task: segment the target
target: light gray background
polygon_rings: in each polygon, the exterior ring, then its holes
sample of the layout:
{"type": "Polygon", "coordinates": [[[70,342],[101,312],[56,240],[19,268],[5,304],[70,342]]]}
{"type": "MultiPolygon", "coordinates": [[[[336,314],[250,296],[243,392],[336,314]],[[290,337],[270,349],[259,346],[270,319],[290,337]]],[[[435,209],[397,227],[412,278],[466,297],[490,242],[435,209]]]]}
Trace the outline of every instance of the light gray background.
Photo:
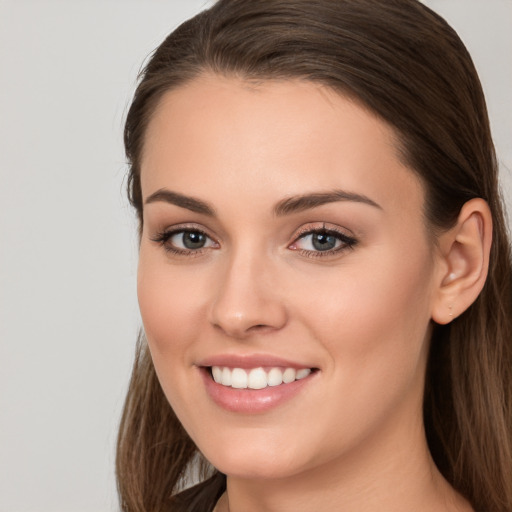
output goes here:
{"type": "MultiPolygon", "coordinates": [[[[125,167],[121,141],[123,120],[141,62],[172,28],[208,3],[202,0],[0,0],[0,512],[103,512],[118,510],[113,470],[116,429],[127,384],[139,320],[135,295],[136,251],[135,221],[124,197],[125,167]]],[[[474,58],[486,92],[509,209],[512,195],[512,0],[428,0],[428,4],[445,16],[462,36],[474,58]]]]}

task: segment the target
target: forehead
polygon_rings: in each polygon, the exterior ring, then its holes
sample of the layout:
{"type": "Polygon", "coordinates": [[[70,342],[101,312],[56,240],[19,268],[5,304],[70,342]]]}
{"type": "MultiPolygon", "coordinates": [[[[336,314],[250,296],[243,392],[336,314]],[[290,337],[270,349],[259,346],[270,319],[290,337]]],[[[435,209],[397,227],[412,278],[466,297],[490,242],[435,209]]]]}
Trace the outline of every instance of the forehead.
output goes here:
{"type": "Polygon", "coordinates": [[[395,133],[389,126],[353,100],[321,85],[301,80],[269,81],[256,84],[233,78],[205,75],[181,87],[165,93],[156,109],[147,129],[141,167],[141,178],[143,198],[160,188],[169,187],[179,192],[209,197],[213,192],[239,197],[242,205],[246,199],[276,201],[284,197],[318,190],[340,189],[375,195],[384,203],[411,200],[417,209],[423,202],[423,193],[419,178],[402,164],[398,155],[395,133]]]}

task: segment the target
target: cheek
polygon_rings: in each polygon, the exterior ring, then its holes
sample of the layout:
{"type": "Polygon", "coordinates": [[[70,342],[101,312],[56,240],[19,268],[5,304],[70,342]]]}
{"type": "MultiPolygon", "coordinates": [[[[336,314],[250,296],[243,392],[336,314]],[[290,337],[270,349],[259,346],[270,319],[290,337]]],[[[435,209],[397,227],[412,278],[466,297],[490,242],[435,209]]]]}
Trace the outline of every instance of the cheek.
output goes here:
{"type": "Polygon", "coordinates": [[[175,355],[181,353],[194,340],[206,313],[206,307],[201,306],[201,299],[206,293],[204,282],[199,273],[185,266],[176,268],[166,263],[165,256],[144,250],[141,246],[139,261],[137,287],[138,299],[144,328],[155,364],[158,364],[158,355],[164,356],[171,353],[175,355]]]}
{"type": "Polygon", "coordinates": [[[304,302],[301,310],[308,315],[310,325],[314,325],[316,336],[328,350],[334,363],[346,366],[346,372],[359,379],[363,367],[377,375],[386,372],[390,374],[414,368],[423,350],[430,323],[430,293],[432,264],[427,250],[419,250],[413,253],[397,250],[398,244],[391,250],[383,250],[378,255],[366,258],[364,254],[342,268],[337,275],[319,279],[314,283],[304,283],[304,302]]]}
{"type": "MultiPolygon", "coordinates": [[[[328,381],[323,398],[326,403],[333,404],[325,414],[327,419],[316,434],[319,439],[327,437],[347,449],[362,439],[398,411],[409,410],[420,411],[427,351],[430,320],[428,291],[430,282],[428,251],[421,255],[400,259],[391,254],[381,254],[379,258],[367,262],[361,259],[351,268],[347,265],[335,277],[317,279],[315,283],[303,283],[303,301],[301,307],[303,324],[307,325],[328,358],[325,375],[328,381]]],[[[329,458],[329,451],[323,454],[329,458]]]]}
{"type": "MultiPolygon", "coordinates": [[[[199,272],[192,272],[184,266],[176,268],[166,263],[165,257],[140,248],[137,289],[140,310],[145,333],[155,370],[165,395],[181,421],[190,418],[190,406],[188,397],[190,396],[190,371],[193,366],[193,351],[203,330],[206,307],[201,307],[200,298],[205,296],[206,290],[199,272]]],[[[188,426],[187,430],[191,433],[196,422],[184,421],[188,426]]]]}

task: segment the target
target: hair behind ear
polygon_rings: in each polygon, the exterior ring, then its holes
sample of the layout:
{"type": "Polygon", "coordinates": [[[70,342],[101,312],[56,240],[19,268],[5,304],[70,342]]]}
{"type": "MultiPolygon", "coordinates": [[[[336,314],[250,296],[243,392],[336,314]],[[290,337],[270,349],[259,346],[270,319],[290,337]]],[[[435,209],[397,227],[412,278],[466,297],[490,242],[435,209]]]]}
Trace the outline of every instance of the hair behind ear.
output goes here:
{"type": "Polygon", "coordinates": [[[144,335],[141,330],[138,338],[134,363],[129,387],[125,403],[117,440],[116,472],[121,503],[121,509],[126,512],[134,512],[159,511],[168,509],[172,493],[178,490],[186,477],[185,471],[198,450],[184,430],[165,397],[157,378],[144,335]]]}
{"type": "MultiPolygon", "coordinates": [[[[452,272],[448,263],[453,255],[457,263],[461,254],[447,252],[448,261],[441,296],[445,309],[436,313],[438,324],[434,328],[427,372],[424,406],[425,425],[430,449],[438,467],[459,492],[468,497],[477,512],[497,511],[510,512],[512,504],[512,271],[510,252],[502,216],[498,215],[494,217],[493,238],[488,267],[488,276],[479,295],[471,303],[471,298],[482,284],[482,278],[477,270],[477,265],[463,264],[452,272]],[[449,317],[449,302],[453,299],[454,319],[449,317]],[[456,274],[462,268],[462,275],[456,274]]],[[[471,219],[473,203],[466,211],[462,211],[456,226],[451,234],[453,243],[466,243],[475,238],[478,224],[486,232],[487,221],[476,223],[467,231],[463,219],[471,219]]],[[[480,234],[484,251],[490,242],[485,232],[480,234]]]]}

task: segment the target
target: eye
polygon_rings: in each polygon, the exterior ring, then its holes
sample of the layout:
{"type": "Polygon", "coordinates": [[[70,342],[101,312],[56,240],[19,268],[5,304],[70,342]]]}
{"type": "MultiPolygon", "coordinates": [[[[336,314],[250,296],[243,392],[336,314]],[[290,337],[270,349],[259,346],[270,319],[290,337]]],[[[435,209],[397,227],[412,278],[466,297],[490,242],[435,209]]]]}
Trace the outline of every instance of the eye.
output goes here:
{"type": "Polygon", "coordinates": [[[161,244],[168,252],[185,255],[194,253],[196,254],[207,248],[215,248],[219,245],[203,231],[196,229],[181,229],[173,229],[165,231],[152,238],[153,241],[161,244]]]}
{"type": "Polygon", "coordinates": [[[170,236],[168,241],[175,247],[177,248],[189,250],[195,250],[203,248],[208,246],[208,242],[212,242],[205,234],[199,231],[183,231],[174,234],[170,236]]]}
{"type": "Polygon", "coordinates": [[[308,235],[305,235],[300,238],[297,245],[301,248],[305,250],[309,250],[326,251],[335,249],[341,245],[341,241],[338,236],[327,232],[315,232],[308,235]]]}
{"type": "Polygon", "coordinates": [[[304,255],[313,257],[328,256],[353,247],[357,243],[356,239],[345,234],[340,231],[333,229],[328,229],[324,227],[319,229],[309,229],[301,234],[289,248],[293,250],[301,251],[304,255]]]}

